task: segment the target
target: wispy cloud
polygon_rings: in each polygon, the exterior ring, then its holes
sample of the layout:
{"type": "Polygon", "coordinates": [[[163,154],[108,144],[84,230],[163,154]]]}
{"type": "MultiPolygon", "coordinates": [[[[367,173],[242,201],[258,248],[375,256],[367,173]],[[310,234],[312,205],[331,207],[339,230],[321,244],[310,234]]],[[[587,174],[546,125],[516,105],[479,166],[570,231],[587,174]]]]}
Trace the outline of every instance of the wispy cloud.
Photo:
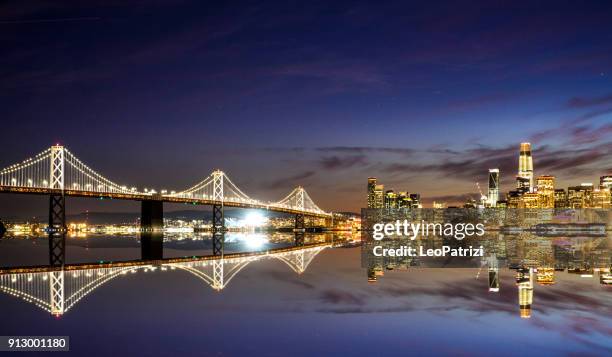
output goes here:
{"type": "Polygon", "coordinates": [[[605,95],[607,96],[593,97],[576,97],[572,98],[567,102],[567,106],[571,108],[582,108],[601,105],[604,104],[612,104],[612,95],[605,95]]]}
{"type": "Polygon", "coordinates": [[[268,189],[275,189],[279,187],[293,187],[304,183],[304,180],[308,179],[316,175],[316,171],[309,170],[308,171],[304,171],[288,177],[283,177],[267,183],[262,186],[268,189]]]}
{"type": "Polygon", "coordinates": [[[321,168],[329,170],[346,169],[351,168],[357,166],[363,166],[367,164],[367,157],[364,155],[355,155],[339,156],[335,155],[333,156],[324,156],[319,159],[319,164],[321,168]]]}

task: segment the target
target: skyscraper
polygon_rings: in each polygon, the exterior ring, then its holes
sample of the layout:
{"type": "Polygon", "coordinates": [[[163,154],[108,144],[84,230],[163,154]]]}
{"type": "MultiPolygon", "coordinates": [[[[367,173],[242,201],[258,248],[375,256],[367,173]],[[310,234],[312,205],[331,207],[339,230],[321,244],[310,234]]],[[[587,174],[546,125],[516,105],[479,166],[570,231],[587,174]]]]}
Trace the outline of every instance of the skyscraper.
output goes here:
{"type": "Polygon", "coordinates": [[[393,209],[397,208],[397,200],[398,196],[393,190],[389,190],[385,192],[384,201],[384,208],[389,209],[393,209]]]}
{"type": "Polygon", "coordinates": [[[382,184],[376,184],[374,190],[374,204],[373,208],[382,208],[384,204],[384,185],[382,184]]]}
{"type": "Polygon", "coordinates": [[[520,191],[529,192],[533,192],[533,164],[531,152],[531,147],[530,143],[521,143],[520,145],[519,166],[517,178],[517,187],[520,191]]]}
{"type": "Polygon", "coordinates": [[[606,175],[600,177],[600,187],[601,189],[605,189],[612,190],[612,175],[606,175]]]}
{"type": "Polygon", "coordinates": [[[367,193],[368,191],[367,200],[367,207],[370,208],[374,208],[375,206],[375,188],[377,184],[377,179],[374,177],[370,177],[369,179],[368,177],[367,193]]]}
{"type": "Polygon", "coordinates": [[[542,175],[537,177],[537,191],[539,203],[539,208],[555,208],[555,190],[554,188],[555,176],[542,175]]]}
{"type": "Polygon", "coordinates": [[[499,199],[499,183],[500,173],[499,169],[495,168],[496,169],[489,169],[488,188],[488,194],[487,199],[489,207],[496,207],[499,199]]]}
{"type": "Polygon", "coordinates": [[[533,269],[524,267],[517,270],[516,282],[518,286],[520,318],[531,318],[531,308],[533,301],[533,269]]]}

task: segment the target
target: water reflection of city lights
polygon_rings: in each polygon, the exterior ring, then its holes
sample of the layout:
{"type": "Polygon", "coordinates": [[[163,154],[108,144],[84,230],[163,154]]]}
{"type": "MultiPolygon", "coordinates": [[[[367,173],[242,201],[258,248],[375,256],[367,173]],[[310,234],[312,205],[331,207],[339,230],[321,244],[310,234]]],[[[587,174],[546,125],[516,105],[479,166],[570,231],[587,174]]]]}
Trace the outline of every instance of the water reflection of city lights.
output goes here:
{"type": "Polygon", "coordinates": [[[268,240],[264,234],[249,234],[244,236],[244,240],[247,245],[251,248],[258,248],[262,246],[267,243],[268,243],[268,240]]]}

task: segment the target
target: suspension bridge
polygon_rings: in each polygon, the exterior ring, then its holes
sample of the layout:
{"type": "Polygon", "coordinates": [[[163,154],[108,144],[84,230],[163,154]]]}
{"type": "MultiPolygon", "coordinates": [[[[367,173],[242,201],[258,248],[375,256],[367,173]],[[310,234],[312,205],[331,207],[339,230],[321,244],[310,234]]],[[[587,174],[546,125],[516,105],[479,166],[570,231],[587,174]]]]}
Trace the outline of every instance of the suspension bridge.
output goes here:
{"type": "MultiPolygon", "coordinates": [[[[303,187],[298,186],[282,199],[275,202],[267,202],[253,198],[244,193],[222,170],[216,170],[199,182],[185,190],[160,191],[145,189],[141,190],[134,186],[117,184],[99,173],[87,165],[62,145],[54,145],[40,153],[0,171],[0,193],[49,195],[50,199],[49,210],[49,241],[50,265],[64,265],[66,224],[65,220],[66,196],[141,201],[141,237],[144,258],[161,259],[161,243],[160,232],[163,228],[163,202],[213,206],[212,230],[217,241],[225,230],[224,207],[233,207],[259,209],[295,215],[294,232],[305,232],[305,217],[313,217],[331,220],[332,215],[318,207],[303,187]]],[[[221,243],[213,247],[222,247],[221,243]]],[[[221,253],[217,248],[214,253],[221,253]]]]}
{"type": "Polygon", "coordinates": [[[282,199],[275,202],[266,202],[252,198],[235,185],[223,171],[216,170],[199,182],[188,189],[177,191],[140,190],[134,186],[120,185],[106,178],[85,164],[66,148],[57,144],[22,162],[8,167],[0,171],[0,192],[52,195],[62,194],[66,196],[103,198],[143,201],[151,200],[170,202],[262,209],[278,212],[328,218],[332,215],[324,211],[316,205],[303,187],[298,186],[282,199]]]}
{"type": "Polygon", "coordinates": [[[50,266],[7,268],[0,269],[0,291],[16,297],[33,304],[54,315],[59,316],[65,313],[96,289],[116,278],[139,272],[145,272],[178,270],[187,272],[199,279],[216,291],[224,289],[235,276],[250,263],[267,259],[275,259],[283,262],[298,274],[302,274],[313,260],[322,250],[332,246],[328,242],[295,247],[275,249],[266,251],[186,258],[177,258],[154,260],[142,260],[95,264],[67,264],[62,267],[50,266]]]}

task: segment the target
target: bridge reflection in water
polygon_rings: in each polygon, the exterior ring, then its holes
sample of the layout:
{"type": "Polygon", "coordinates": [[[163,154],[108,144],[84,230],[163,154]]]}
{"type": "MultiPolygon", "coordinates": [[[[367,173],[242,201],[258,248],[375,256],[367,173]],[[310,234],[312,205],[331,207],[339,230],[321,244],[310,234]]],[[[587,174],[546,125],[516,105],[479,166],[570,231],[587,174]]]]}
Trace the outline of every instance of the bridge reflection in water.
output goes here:
{"type": "Polygon", "coordinates": [[[67,312],[82,299],[99,287],[118,277],[139,272],[179,270],[186,271],[201,280],[215,290],[219,291],[225,288],[234,277],[246,266],[252,262],[269,259],[276,259],[285,263],[297,274],[303,273],[315,257],[323,250],[332,246],[329,242],[256,252],[206,256],[187,258],[175,258],[155,260],[139,260],[113,263],[64,265],[63,267],[45,266],[0,269],[0,290],[37,306],[54,315],[59,316],[67,312]]]}

